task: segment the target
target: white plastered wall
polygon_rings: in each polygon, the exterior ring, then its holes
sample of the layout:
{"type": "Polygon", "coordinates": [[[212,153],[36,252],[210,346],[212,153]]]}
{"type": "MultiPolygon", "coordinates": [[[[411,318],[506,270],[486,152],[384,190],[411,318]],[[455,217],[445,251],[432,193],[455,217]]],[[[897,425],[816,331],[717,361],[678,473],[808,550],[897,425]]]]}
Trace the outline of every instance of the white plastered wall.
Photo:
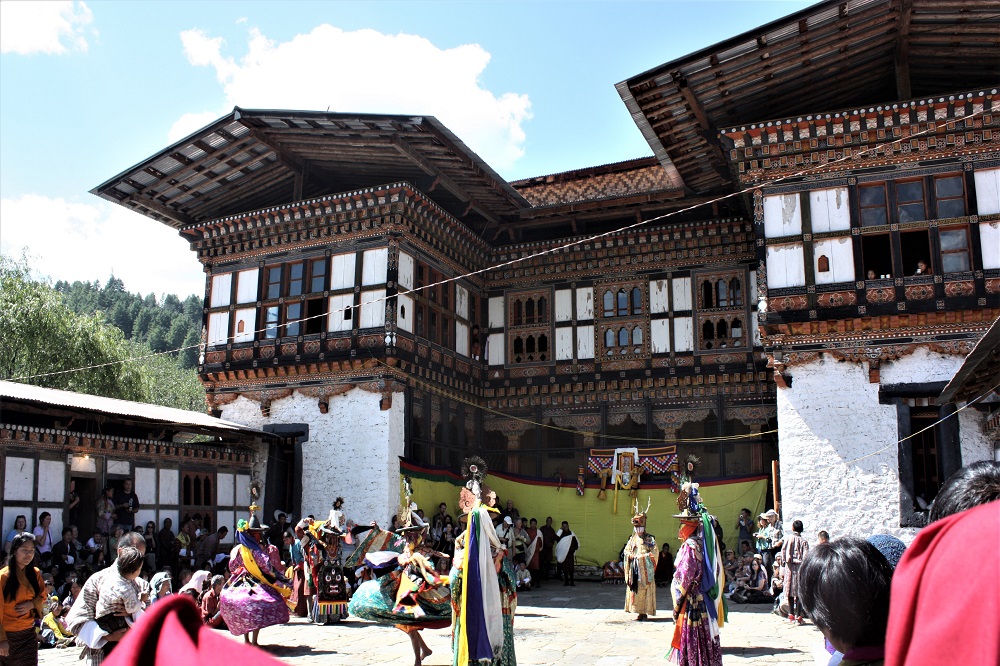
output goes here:
{"type": "Polygon", "coordinates": [[[798,192],[789,194],[775,195],[764,197],[764,217],[765,237],[773,238],[801,234],[802,221],[801,210],[798,192]]]}
{"type": "MultiPolygon", "coordinates": [[[[777,390],[782,518],[787,527],[794,520],[802,520],[810,538],[819,530],[826,530],[834,537],[852,535],[865,537],[875,533],[893,534],[909,542],[917,531],[913,528],[901,528],[898,446],[898,419],[895,405],[879,403],[879,384],[869,382],[868,365],[837,360],[826,354],[815,361],[786,369],[793,385],[777,390]]],[[[879,368],[881,384],[915,384],[950,380],[961,364],[962,357],[939,354],[922,348],[895,361],[884,361],[879,368]]],[[[966,431],[964,419],[960,424],[964,464],[966,431]]],[[[982,444],[969,441],[971,451],[982,451],[982,444]]]]}
{"type": "MultiPolygon", "coordinates": [[[[360,524],[375,520],[384,525],[399,508],[399,458],[404,452],[405,394],[392,393],[392,405],[384,411],[380,406],[381,395],[355,388],[330,398],[328,414],[320,414],[316,398],[296,394],[271,402],[270,417],[261,416],[259,403],[241,397],[223,407],[222,418],[258,428],[269,424],[304,423],[309,425],[309,439],[302,444],[301,512],[326,518],[336,495],[344,497],[347,517],[360,524]]],[[[237,485],[237,506],[243,506],[245,491],[237,485]]],[[[266,479],[266,468],[262,465],[256,472],[266,479]]]]}

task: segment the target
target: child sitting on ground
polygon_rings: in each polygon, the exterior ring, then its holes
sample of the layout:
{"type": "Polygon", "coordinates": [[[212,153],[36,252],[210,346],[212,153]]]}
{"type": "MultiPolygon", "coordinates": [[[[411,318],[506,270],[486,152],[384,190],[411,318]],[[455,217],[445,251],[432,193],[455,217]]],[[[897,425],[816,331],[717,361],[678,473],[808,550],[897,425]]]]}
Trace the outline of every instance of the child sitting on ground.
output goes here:
{"type": "Polygon", "coordinates": [[[63,607],[58,598],[53,596],[46,603],[44,608],[47,612],[42,621],[42,643],[49,647],[64,648],[69,647],[72,643],[74,636],[62,624],[59,619],[63,611],[63,607]]]}
{"type": "Polygon", "coordinates": [[[516,575],[516,586],[518,591],[530,591],[531,587],[531,576],[526,567],[526,563],[522,561],[517,564],[516,575]]]}
{"type": "Polygon", "coordinates": [[[126,547],[119,550],[117,561],[117,570],[109,573],[104,579],[100,588],[95,616],[99,625],[106,630],[105,624],[112,624],[114,617],[123,617],[130,627],[144,611],[140,598],[141,590],[137,580],[145,560],[137,548],[126,547]]]}

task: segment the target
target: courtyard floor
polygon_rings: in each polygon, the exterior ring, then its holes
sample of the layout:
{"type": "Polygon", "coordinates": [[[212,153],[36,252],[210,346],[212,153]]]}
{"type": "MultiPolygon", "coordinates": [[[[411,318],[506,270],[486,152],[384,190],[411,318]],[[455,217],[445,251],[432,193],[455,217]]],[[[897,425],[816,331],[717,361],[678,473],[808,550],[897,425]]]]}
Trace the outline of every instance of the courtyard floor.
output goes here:
{"type": "MultiPolygon", "coordinates": [[[[659,614],[648,622],[637,622],[623,610],[624,586],[579,581],[575,588],[556,584],[521,594],[514,624],[517,662],[523,666],[558,664],[568,666],[637,666],[643,664],[666,664],[664,658],[673,630],[668,589],[657,589],[659,614]]],[[[261,630],[260,645],[272,655],[291,665],[409,665],[413,660],[409,639],[399,630],[350,618],[337,625],[319,626],[295,617],[290,624],[261,630]]],[[[730,605],[730,618],[722,632],[724,665],[761,664],[814,664],[817,651],[822,649],[823,637],[813,625],[795,626],[770,613],[770,605],[730,605]]],[[[449,633],[447,629],[423,631],[424,639],[434,653],[423,662],[428,666],[450,666],[452,658],[449,633]]],[[[78,666],[79,648],[40,651],[40,663],[44,666],[78,666]]]]}

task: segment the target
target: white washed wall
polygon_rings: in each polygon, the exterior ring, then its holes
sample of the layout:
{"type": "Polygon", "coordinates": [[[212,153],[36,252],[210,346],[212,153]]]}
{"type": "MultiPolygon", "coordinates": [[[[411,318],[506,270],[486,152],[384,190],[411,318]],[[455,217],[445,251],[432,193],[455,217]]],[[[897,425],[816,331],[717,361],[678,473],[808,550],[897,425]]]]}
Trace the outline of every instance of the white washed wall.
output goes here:
{"type": "Polygon", "coordinates": [[[210,307],[219,307],[229,305],[231,301],[232,272],[223,274],[212,276],[210,299],[210,307]]]}
{"type": "Polygon", "coordinates": [[[668,353],[670,350],[670,319],[659,319],[650,321],[651,332],[650,333],[652,349],[652,353],[668,353]]]}
{"type": "Polygon", "coordinates": [[[5,469],[4,498],[5,502],[21,500],[32,501],[35,476],[35,459],[15,457],[7,457],[5,469]]]}
{"type": "Polygon", "coordinates": [[[208,345],[219,345],[226,344],[229,336],[229,312],[217,312],[209,315],[208,332],[208,345]]]}
{"type": "Polygon", "coordinates": [[[819,233],[833,231],[846,230],[850,229],[850,210],[848,192],[847,188],[832,188],[830,189],[816,190],[809,192],[810,202],[810,219],[813,233],[819,233]]]}
{"type": "MultiPolygon", "coordinates": [[[[179,471],[175,469],[159,469],[159,486],[158,491],[160,504],[176,505],[179,504],[179,471]]],[[[175,527],[179,527],[175,519],[174,523],[175,527]]]]}
{"type": "Polygon", "coordinates": [[[801,234],[801,209],[798,192],[793,194],[774,195],[764,197],[764,217],[765,237],[770,238],[801,234]]]}
{"type": "Polygon", "coordinates": [[[257,300],[258,288],[258,278],[259,268],[240,271],[237,275],[237,292],[236,303],[241,304],[254,302],[257,300]]]}
{"type": "MultiPolygon", "coordinates": [[[[328,414],[320,414],[315,398],[297,394],[273,401],[269,418],[262,417],[258,403],[242,397],[223,407],[223,418],[257,428],[276,423],[309,423],[309,440],[302,445],[302,468],[301,509],[304,514],[326,516],[335,496],[345,497],[347,517],[363,524],[374,519],[385,525],[399,507],[399,456],[403,455],[405,400],[404,393],[393,393],[391,409],[380,410],[380,394],[353,389],[349,392],[330,398],[328,414]]],[[[237,479],[237,502],[249,500],[240,496],[242,484],[237,479]]]]}
{"type": "Polygon", "coordinates": [[[570,289],[555,290],[555,322],[571,321],[573,312],[572,303],[573,291],[570,289]]]}
{"type": "Polygon", "coordinates": [[[505,342],[503,333],[495,333],[489,335],[487,349],[489,366],[503,366],[505,363],[505,342]]]}
{"type": "Polygon", "coordinates": [[[767,268],[767,287],[772,288],[779,288],[801,286],[805,286],[805,278],[803,252],[803,244],[799,243],[768,246],[766,262],[767,268]]]}
{"type": "Polygon", "coordinates": [[[233,341],[238,343],[243,342],[249,342],[254,340],[256,324],[256,308],[245,308],[236,310],[234,314],[233,341]]]}
{"type": "Polygon", "coordinates": [[[673,308],[674,312],[692,310],[691,281],[691,277],[685,277],[681,278],[672,278],[673,304],[673,308]]]}
{"type": "Polygon", "coordinates": [[[576,318],[578,321],[585,320],[590,320],[594,318],[593,307],[593,288],[588,287],[586,288],[580,288],[576,289],[576,318]]]}
{"type": "Polygon", "coordinates": [[[365,291],[361,293],[360,320],[358,324],[360,328],[375,328],[384,326],[385,322],[385,302],[386,290],[379,290],[365,291]]]}
{"type": "Polygon", "coordinates": [[[399,285],[407,289],[412,289],[414,284],[413,280],[414,274],[414,258],[410,255],[404,252],[400,252],[398,262],[398,271],[397,280],[399,285]]]}
{"type": "Polygon", "coordinates": [[[1000,169],[977,170],[974,174],[978,214],[983,215],[1000,213],[1000,169]]]}
{"type": "Polygon", "coordinates": [[[397,297],[397,327],[402,330],[412,333],[414,325],[414,303],[411,297],[400,293],[397,297]]]}
{"type": "Polygon", "coordinates": [[[328,331],[334,332],[349,331],[354,327],[354,319],[357,313],[351,310],[354,300],[354,294],[342,294],[329,297],[328,331]]]}
{"type": "Polygon", "coordinates": [[[557,361],[570,360],[573,358],[573,331],[571,327],[563,327],[555,329],[555,349],[557,361]]]}
{"type": "Polygon", "coordinates": [[[504,311],[504,297],[491,297],[489,300],[488,323],[490,328],[505,328],[504,311]]]}
{"type": "Polygon", "coordinates": [[[577,329],[577,360],[594,359],[594,326],[579,326],[577,329]]]}
{"type": "MultiPolygon", "coordinates": [[[[898,425],[895,405],[879,403],[879,384],[869,382],[868,365],[839,361],[824,355],[817,361],[789,368],[787,372],[792,378],[792,387],[777,390],[782,517],[787,526],[795,519],[802,520],[808,533],[826,529],[834,537],[846,535],[867,536],[878,532],[896,535],[908,541],[916,534],[916,529],[899,527],[898,425]]],[[[904,384],[943,381],[951,378],[961,363],[962,357],[943,355],[921,349],[898,360],[880,364],[881,384],[904,384]]]]}
{"type": "Polygon", "coordinates": [[[39,460],[37,500],[41,502],[63,502],[67,483],[66,476],[66,464],[64,460],[39,460]]]}
{"type": "Polygon", "coordinates": [[[679,317],[673,319],[674,333],[674,350],[677,352],[693,351],[693,319],[690,317],[679,317]]]}
{"type": "Polygon", "coordinates": [[[650,297],[650,312],[654,314],[668,312],[669,308],[669,298],[668,294],[669,284],[669,280],[654,280],[649,283],[650,297]]]}
{"type": "Polygon", "coordinates": [[[356,253],[342,254],[331,256],[331,282],[330,287],[332,290],[351,288],[355,286],[356,253]]]}
{"type": "Polygon", "coordinates": [[[816,284],[827,284],[841,282],[850,282],[855,280],[855,270],[852,238],[848,236],[839,238],[828,238],[814,242],[814,271],[816,284]],[[826,256],[829,261],[829,270],[825,272],[819,272],[819,260],[821,256],[826,256]]]}
{"type": "Polygon", "coordinates": [[[978,461],[993,460],[995,456],[993,444],[983,431],[983,426],[986,416],[973,408],[969,408],[958,413],[962,465],[965,466],[978,461]]]}
{"type": "Polygon", "coordinates": [[[362,280],[361,285],[372,285],[385,283],[387,278],[387,272],[388,248],[377,248],[363,251],[362,280]]]}
{"type": "Polygon", "coordinates": [[[1000,268],[1000,221],[994,220],[987,222],[981,222],[979,225],[979,230],[981,242],[984,269],[991,269],[1000,268]]]}
{"type": "Polygon", "coordinates": [[[869,383],[867,366],[824,357],[816,362],[790,368],[792,387],[776,391],[779,434],[780,485],[783,522],[790,527],[792,520],[801,520],[808,535],[824,529],[835,538],[847,535],[866,537],[876,532],[911,537],[916,531],[900,527],[896,407],[879,404],[879,384],[869,383]],[[884,451],[855,462],[848,462],[884,447],[884,451]]]}

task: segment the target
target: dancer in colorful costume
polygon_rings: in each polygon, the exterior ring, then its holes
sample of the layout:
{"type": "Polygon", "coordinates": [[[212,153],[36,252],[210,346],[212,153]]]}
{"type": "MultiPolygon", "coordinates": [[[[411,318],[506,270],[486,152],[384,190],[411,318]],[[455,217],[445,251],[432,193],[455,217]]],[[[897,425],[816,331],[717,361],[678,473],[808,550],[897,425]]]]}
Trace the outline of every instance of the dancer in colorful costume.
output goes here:
{"type": "Polygon", "coordinates": [[[483,482],[487,472],[485,461],[477,457],[466,459],[462,470],[467,482],[460,495],[459,504],[466,527],[456,540],[454,566],[451,573],[453,624],[453,666],[464,666],[486,664],[493,666],[516,666],[513,632],[513,619],[517,604],[516,577],[509,557],[505,557],[505,550],[493,527],[493,516],[499,516],[495,508],[496,496],[483,482]]]}
{"type": "MultiPolygon", "coordinates": [[[[237,524],[236,545],[231,552],[229,566],[231,576],[221,593],[219,610],[232,635],[243,635],[246,642],[258,645],[259,630],[265,627],[287,623],[289,619],[288,599],[291,595],[291,585],[280,570],[280,566],[275,566],[262,545],[267,526],[261,524],[256,512],[259,508],[255,503],[250,506],[250,521],[241,519],[237,524]]],[[[251,489],[254,503],[256,499],[256,489],[251,489]]]]}
{"type": "Polygon", "coordinates": [[[719,632],[725,621],[726,610],[722,592],[725,579],[721,552],[707,511],[700,501],[697,483],[689,482],[683,485],[678,501],[680,513],[673,516],[681,520],[679,536],[683,543],[678,552],[675,571],[671,587],[675,628],[668,659],[682,666],[722,666],[722,655],[719,632]]]}
{"type": "Polygon", "coordinates": [[[656,545],[654,536],[645,531],[647,516],[650,504],[648,499],[646,511],[639,512],[638,499],[634,504],[634,515],[632,522],[634,530],[624,549],[623,555],[626,590],[625,611],[638,614],[637,620],[644,621],[651,615],[656,615],[656,588],[655,573],[659,552],[656,545]]]}
{"type": "Polygon", "coordinates": [[[414,505],[410,504],[409,481],[404,481],[406,488],[406,500],[398,516],[404,527],[397,531],[405,541],[400,552],[388,551],[368,552],[364,561],[377,577],[358,586],[351,599],[349,607],[350,614],[367,620],[393,625],[410,636],[416,666],[432,653],[419,633],[424,628],[444,628],[451,624],[449,579],[438,575],[422,544],[428,530],[425,524],[414,525],[419,519],[414,505]]]}

